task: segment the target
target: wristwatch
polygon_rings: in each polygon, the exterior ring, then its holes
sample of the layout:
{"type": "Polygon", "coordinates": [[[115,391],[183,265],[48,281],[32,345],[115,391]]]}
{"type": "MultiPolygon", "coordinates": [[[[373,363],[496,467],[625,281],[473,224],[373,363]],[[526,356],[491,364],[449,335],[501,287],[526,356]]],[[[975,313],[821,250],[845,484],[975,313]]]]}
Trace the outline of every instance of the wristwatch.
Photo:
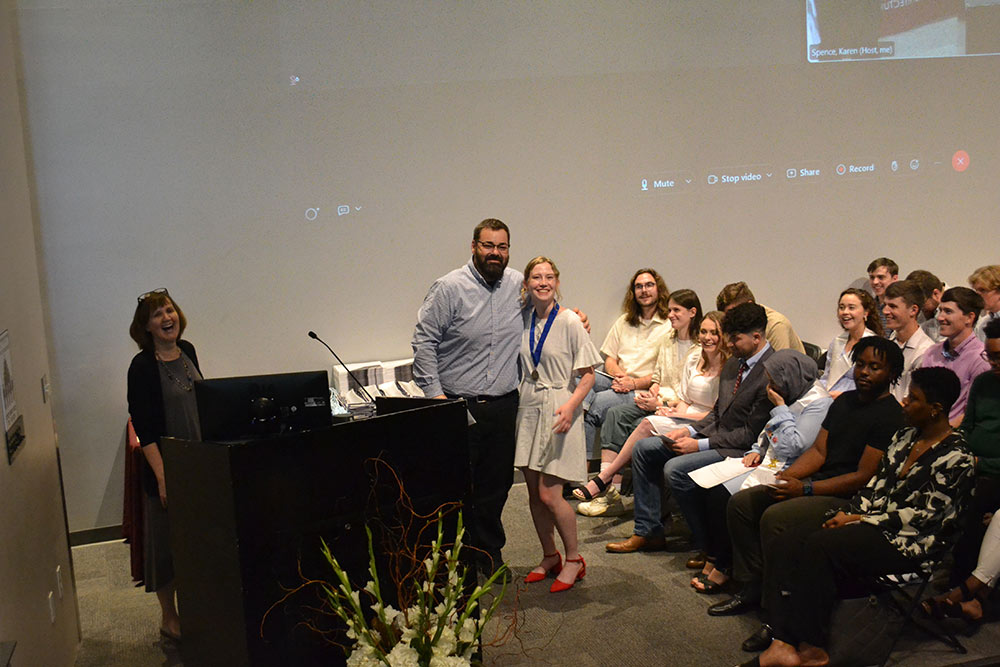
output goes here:
{"type": "Polygon", "coordinates": [[[808,480],[802,482],[803,494],[805,496],[813,496],[813,483],[808,480]]]}

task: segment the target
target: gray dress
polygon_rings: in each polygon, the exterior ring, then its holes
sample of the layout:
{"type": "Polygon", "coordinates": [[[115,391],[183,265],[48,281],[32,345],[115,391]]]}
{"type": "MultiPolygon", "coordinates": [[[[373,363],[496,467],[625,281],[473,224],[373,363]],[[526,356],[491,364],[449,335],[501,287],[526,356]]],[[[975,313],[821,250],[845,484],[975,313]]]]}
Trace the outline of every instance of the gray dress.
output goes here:
{"type": "MultiPolygon", "coordinates": [[[[159,373],[164,405],[166,436],[198,441],[201,440],[196,402],[193,387],[186,389],[202,377],[195,365],[183,351],[178,359],[159,364],[159,373]],[[192,378],[188,382],[188,372],[192,378]]],[[[155,591],[173,582],[174,574],[170,545],[168,511],[160,502],[158,496],[150,496],[144,493],[144,576],[147,592],[155,591]]],[[[168,506],[169,505],[170,483],[167,479],[168,506]]]]}
{"type": "MultiPolygon", "coordinates": [[[[586,482],[586,449],[582,406],[578,406],[569,432],[557,434],[552,431],[555,410],[569,399],[576,386],[576,370],[596,366],[602,359],[576,314],[567,309],[560,309],[546,338],[538,367],[532,363],[529,340],[530,317],[526,323],[522,338],[520,357],[523,378],[521,382],[516,431],[515,467],[524,467],[569,481],[586,482]],[[532,371],[537,371],[537,378],[532,376],[532,371]]],[[[535,341],[539,339],[545,324],[545,318],[540,318],[535,327],[535,341]]]]}

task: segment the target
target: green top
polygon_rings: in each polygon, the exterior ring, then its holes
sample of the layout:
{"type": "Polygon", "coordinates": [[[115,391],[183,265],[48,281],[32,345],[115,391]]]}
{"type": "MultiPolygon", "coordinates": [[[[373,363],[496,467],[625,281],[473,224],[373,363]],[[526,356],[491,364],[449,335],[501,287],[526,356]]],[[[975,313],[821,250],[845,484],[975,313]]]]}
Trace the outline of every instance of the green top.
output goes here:
{"type": "Polygon", "coordinates": [[[981,374],[973,380],[963,421],[959,428],[964,432],[968,447],[977,458],[976,473],[1000,477],[1000,375],[990,371],[981,374]]]}

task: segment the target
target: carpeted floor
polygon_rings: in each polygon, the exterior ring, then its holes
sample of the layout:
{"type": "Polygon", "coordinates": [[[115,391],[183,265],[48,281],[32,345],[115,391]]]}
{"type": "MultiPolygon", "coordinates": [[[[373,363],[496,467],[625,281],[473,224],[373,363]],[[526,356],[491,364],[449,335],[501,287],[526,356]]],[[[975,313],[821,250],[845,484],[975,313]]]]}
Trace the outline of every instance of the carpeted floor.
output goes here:
{"type": "MultiPolygon", "coordinates": [[[[739,649],[740,642],[760,625],[755,615],[712,619],[704,610],[719,598],[696,594],[689,586],[691,571],[684,569],[688,551],[620,555],[605,553],[604,544],[631,535],[631,515],[613,518],[578,518],[582,552],[587,562],[587,576],[570,591],[551,595],[546,584],[525,585],[519,581],[541,556],[528,511],[525,485],[515,484],[504,514],[509,543],[503,554],[517,575],[502,605],[502,614],[486,632],[486,665],[568,665],[576,667],[615,665],[733,665],[752,657],[739,649]]],[[[132,667],[181,665],[176,645],[158,636],[159,611],[154,597],[131,585],[128,572],[128,547],[119,541],[73,548],[84,639],[76,663],[78,667],[125,665],[132,667]]],[[[961,664],[1000,664],[1000,658],[988,660],[1000,652],[1000,624],[984,625],[973,637],[962,638],[970,653],[961,655],[910,630],[904,635],[889,664],[922,667],[961,664]]]]}

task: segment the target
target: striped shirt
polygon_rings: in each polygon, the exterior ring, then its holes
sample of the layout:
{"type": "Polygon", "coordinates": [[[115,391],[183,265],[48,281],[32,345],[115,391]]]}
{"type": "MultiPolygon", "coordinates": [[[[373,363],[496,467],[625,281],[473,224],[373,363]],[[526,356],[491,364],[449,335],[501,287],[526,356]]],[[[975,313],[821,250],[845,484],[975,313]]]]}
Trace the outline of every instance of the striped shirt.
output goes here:
{"type": "Polygon", "coordinates": [[[446,394],[468,397],[481,396],[500,396],[515,390],[519,382],[518,358],[525,313],[520,300],[521,272],[507,268],[501,278],[491,285],[480,274],[470,259],[466,265],[439,278],[431,287],[418,313],[417,322],[411,344],[414,354],[414,380],[428,397],[446,394]]]}

